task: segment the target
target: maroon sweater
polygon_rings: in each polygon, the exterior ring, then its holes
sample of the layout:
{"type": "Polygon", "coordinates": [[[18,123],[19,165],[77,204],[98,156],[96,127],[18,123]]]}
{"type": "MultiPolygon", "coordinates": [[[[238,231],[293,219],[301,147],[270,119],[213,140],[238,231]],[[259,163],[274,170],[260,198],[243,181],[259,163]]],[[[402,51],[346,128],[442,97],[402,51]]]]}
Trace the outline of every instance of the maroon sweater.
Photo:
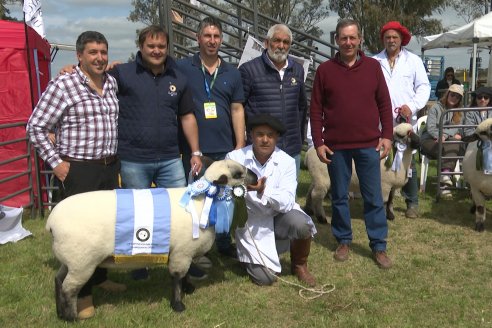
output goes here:
{"type": "Polygon", "coordinates": [[[393,129],[390,95],[379,63],[374,59],[366,56],[361,52],[359,52],[360,59],[350,68],[339,59],[339,53],[332,59],[321,64],[317,69],[311,97],[310,116],[313,142],[316,148],[323,144],[327,145],[330,149],[335,150],[376,147],[380,138],[392,139],[393,129]]]}

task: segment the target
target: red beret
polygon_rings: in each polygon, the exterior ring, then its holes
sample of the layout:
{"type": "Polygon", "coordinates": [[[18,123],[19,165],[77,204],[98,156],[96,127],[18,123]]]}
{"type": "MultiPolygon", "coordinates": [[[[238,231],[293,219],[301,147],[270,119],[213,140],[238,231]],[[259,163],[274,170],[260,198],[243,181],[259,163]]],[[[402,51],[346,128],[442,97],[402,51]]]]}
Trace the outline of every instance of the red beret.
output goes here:
{"type": "Polygon", "coordinates": [[[407,28],[403,26],[397,21],[391,21],[387,23],[381,28],[380,36],[382,40],[383,39],[384,33],[388,30],[394,30],[398,31],[401,35],[402,41],[402,46],[406,46],[410,41],[411,37],[411,35],[407,28]]]}

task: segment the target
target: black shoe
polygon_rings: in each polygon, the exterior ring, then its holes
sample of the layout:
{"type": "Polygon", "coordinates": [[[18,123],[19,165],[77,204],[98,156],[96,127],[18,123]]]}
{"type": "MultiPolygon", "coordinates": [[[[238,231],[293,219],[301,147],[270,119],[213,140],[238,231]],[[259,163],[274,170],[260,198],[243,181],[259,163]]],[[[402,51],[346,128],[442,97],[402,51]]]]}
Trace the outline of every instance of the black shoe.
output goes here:
{"type": "Polygon", "coordinates": [[[149,273],[147,268],[143,268],[141,269],[132,270],[131,275],[133,279],[134,280],[147,280],[149,277],[149,273]]]}
{"type": "Polygon", "coordinates": [[[196,265],[193,263],[192,262],[187,273],[188,277],[193,280],[202,280],[207,278],[208,276],[207,274],[196,265]]]}

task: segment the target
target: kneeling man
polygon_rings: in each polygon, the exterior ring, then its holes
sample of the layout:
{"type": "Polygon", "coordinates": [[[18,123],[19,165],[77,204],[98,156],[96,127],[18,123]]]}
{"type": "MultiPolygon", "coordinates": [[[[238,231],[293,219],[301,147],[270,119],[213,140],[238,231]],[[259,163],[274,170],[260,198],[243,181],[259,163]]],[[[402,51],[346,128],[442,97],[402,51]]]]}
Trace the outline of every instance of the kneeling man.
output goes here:
{"type": "Polygon", "coordinates": [[[300,281],[310,286],[314,286],[317,282],[307,269],[307,260],[310,250],[311,240],[316,231],[315,227],[310,217],[302,211],[300,207],[295,201],[297,182],[295,160],[283,151],[276,147],[279,136],[285,132],[285,128],[279,120],[267,114],[260,114],[249,119],[248,128],[251,137],[252,145],[228,153],[225,157],[236,161],[250,169],[259,177],[257,185],[249,185],[246,197],[246,204],[248,217],[245,227],[236,230],[236,238],[238,257],[247,271],[252,281],[259,285],[271,285],[276,279],[272,272],[277,273],[281,272],[281,267],[278,255],[281,251],[282,245],[287,246],[290,240],[291,269],[300,281]]]}

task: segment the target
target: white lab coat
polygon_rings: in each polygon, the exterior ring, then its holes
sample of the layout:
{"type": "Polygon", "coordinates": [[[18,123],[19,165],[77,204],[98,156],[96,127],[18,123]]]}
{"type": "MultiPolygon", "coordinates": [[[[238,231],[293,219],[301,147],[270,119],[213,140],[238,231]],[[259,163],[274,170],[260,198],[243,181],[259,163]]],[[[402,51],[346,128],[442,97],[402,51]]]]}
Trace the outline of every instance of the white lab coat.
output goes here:
{"type": "MultiPolygon", "coordinates": [[[[412,110],[412,120],[411,124],[416,128],[417,116],[417,112],[421,109],[425,107],[430,96],[431,86],[424,66],[421,58],[402,47],[397,57],[393,71],[391,71],[387,57],[386,50],[382,51],[373,57],[380,63],[389,91],[391,99],[394,119],[396,118],[399,113],[395,113],[394,109],[406,104],[412,110]]],[[[397,123],[394,121],[394,126],[397,123]]]]}
{"type": "Polygon", "coordinates": [[[295,201],[297,184],[295,160],[277,147],[268,161],[263,166],[254,158],[252,145],[227,153],[226,158],[234,160],[253,171],[259,178],[267,176],[265,189],[261,198],[258,198],[256,191],[249,191],[246,196],[246,203],[248,214],[247,227],[236,229],[236,241],[238,252],[238,257],[241,262],[264,265],[276,272],[281,272],[281,267],[275,242],[273,217],[280,213],[285,213],[293,209],[298,210],[305,214],[306,222],[311,225],[311,232],[313,236],[316,232],[314,224],[310,217],[302,211],[299,205],[295,201]]]}

